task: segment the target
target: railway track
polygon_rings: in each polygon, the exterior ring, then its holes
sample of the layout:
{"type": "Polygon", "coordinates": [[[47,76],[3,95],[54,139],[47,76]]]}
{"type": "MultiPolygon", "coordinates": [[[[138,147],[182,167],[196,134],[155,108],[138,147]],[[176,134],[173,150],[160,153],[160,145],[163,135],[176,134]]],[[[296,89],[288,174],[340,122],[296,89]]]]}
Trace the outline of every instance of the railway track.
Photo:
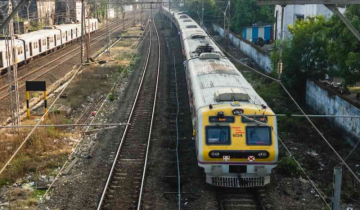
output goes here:
{"type": "MultiPolygon", "coordinates": [[[[81,39],[76,39],[59,48],[60,49],[54,49],[51,51],[46,52],[45,55],[39,55],[26,63],[19,66],[18,67],[18,74],[23,70],[24,70],[31,65],[35,65],[43,60],[47,59],[50,56],[55,54],[56,53],[60,53],[70,48],[75,46],[79,41],[81,39]]],[[[103,35],[98,33],[103,32],[107,33],[108,27],[111,28],[118,25],[123,23],[122,19],[117,21],[109,22],[109,26],[105,25],[101,27],[95,32],[91,34],[91,39],[93,39],[97,37],[103,35]]],[[[0,82],[2,82],[1,80],[7,79],[7,72],[3,70],[1,73],[0,78],[0,82]]],[[[131,13],[129,18],[131,18],[131,20],[133,15],[131,13]]],[[[127,22],[128,18],[125,19],[127,22]]]]}
{"type": "Polygon", "coordinates": [[[219,206],[219,209],[224,210],[236,210],[240,209],[245,210],[267,210],[270,208],[266,208],[264,204],[265,194],[265,189],[256,189],[258,188],[252,189],[230,189],[225,188],[223,189],[216,189],[217,191],[217,198],[219,206]]]}
{"type": "MultiPolygon", "coordinates": [[[[81,46],[79,46],[62,55],[54,60],[52,60],[49,62],[37,68],[18,78],[19,85],[19,89],[23,89],[25,86],[25,81],[34,80],[38,79],[48,73],[52,71],[62,64],[73,58],[75,56],[79,55],[80,52],[75,51],[79,51],[80,47],[81,46]],[[60,63],[53,65],[55,61],[60,61],[60,63]]],[[[8,84],[1,86],[0,89],[0,101],[2,101],[6,99],[9,95],[7,91],[8,91],[8,84]]],[[[100,42],[105,38],[107,38],[107,32],[105,32],[91,40],[91,46],[93,46],[100,42]]],[[[122,27],[122,25],[118,25],[110,30],[113,32],[120,30],[122,27]]],[[[129,19],[125,24],[125,26],[127,26],[133,23],[133,19],[129,19]]]]}
{"type": "Polygon", "coordinates": [[[148,153],[149,149],[156,103],[160,66],[160,45],[159,38],[155,23],[153,21],[149,26],[150,33],[148,34],[150,43],[146,61],[141,80],[128,120],[129,125],[126,126],[123,134],[111,169],[97,209],[140,209],[145,178],[148,153]]]}

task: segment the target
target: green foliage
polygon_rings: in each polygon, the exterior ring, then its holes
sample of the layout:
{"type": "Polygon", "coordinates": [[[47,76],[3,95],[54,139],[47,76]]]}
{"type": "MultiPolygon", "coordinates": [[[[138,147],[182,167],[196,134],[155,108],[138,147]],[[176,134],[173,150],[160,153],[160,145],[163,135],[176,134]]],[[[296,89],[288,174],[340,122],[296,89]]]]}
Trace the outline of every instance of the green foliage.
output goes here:
{"type": "MultiPolygon", "coordinates": [[[[339,73],[341,77],[345,79],[345,85],[353,85],[360,80],[360,47],[359,42],[357,39],[341,20],[338,16],[333,15],[329,21],[328,35],[331,39],[328,49],[329,54],[332,64],[336,65],[340,69],[339,73]]],[[[360,30],[360,5],[351,5],[347,7],[345,15],[354,27],[358,30],[360,30]]]]}
{"type": "Polygon", "coordinates": [[[115,100],[116,97],[115,96],[113,93],[111,93],[108,98],[110,100],[108,101],[112,101],[111,102],[115,100]]]}
{"type": "Polygon", "coordinates": [[[32,20],[30,21],[30,25],[29,29],[30,31],[34,31],[43,29],[44,25],[42,22],[34,21],[36,20],[32,20]]]}
{"type": "Polygon", "coordinates": [[[231,25],[233,30],[237,32],[241,32],[242,29],[247,26],[250,26],[255,23],[274,23],[275,20],[274,16],[274,12],[275,8],[274,6],[263,6],[257,5],[257,0],[236,0],[233,4],[235,8],[233,12],[231,13],[235,16],[231,19],[231,25]]]}
{"type": "MultiPolygon", "coordinates": [[[[281,46],[283,49],[283,68],[282,81],[286,86],[291,88],[298,93],[304,93],[305,83],[307,78],[323,79],[328,71],[328,54],[327,49],[329,42],[327,35],[325,26],[326,22],[324,17],[320,15],[315,17],[309,17],[305,20],[296,21],[294,26],[288,26],[289,30],[292,35],[291,39],[282,43],[282,45],[273,53],[278,53],[281,46]]],[[[273,54],[273,66],[277,60],[275,60],[276,56],[273,54]]]]}
{"type": "Polygon", "coordinates": [[[289,157],[283,157],[278,161],[277,168],[280,172],[293,177],[299,177],[301,173],[301,170],[297,164],[294,160],[293,158],[289,157]]]}
{"type": "MultiPolygon", "coordinates": [[[[274,23],[275,20],[274,15],[275,6],[258,6],[256,0],[231,0],[231,30],[235,32],[241,32],[244,27],[249,26],[255,23],[274,23]]],[[[216,2],[213,0],[204,0],[204,21],[213,20],[219,20],[219,23],[223,24],[223,14],[222,10],[225,10],[226,4],[228,2],[216,2]]],[[[190,16],[191,16],[195,19],[200,19],[201,15],[202,1],[198,0],[196,1],[187,1],[184,10],[187,10],[190,16]]]]}

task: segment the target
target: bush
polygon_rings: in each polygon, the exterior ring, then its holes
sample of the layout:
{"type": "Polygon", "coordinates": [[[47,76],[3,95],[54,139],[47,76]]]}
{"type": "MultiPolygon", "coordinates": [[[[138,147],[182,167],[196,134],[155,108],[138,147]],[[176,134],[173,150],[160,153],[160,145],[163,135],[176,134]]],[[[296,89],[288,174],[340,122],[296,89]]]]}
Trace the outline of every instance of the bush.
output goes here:
{"type": "Polygon", "coordinates": [[[112,101],[111,102],[115,100],[115,95],[112,93],[111,93],[108,98],[110,100],[108,101],[112,101]]]}
{"type": "Polygon", "coordinates": [[[281,173],[291,176],[295,177],[299,177],[301,173],[301,169],[300,168],[297,164],[293,158],[289,157],[283,157],[278,161],[277,168],[281,173]]]}

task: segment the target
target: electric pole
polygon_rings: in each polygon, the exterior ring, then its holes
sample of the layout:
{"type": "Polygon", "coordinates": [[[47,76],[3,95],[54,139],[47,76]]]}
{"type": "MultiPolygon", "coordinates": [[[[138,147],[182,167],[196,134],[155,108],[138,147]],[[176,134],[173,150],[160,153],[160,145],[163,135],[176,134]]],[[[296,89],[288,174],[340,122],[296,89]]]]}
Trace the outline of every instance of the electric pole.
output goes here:
{"type": "MultiPolygon", "coordinates": [[[[11,122],[12,126],[19,126],[21,122],[20,121],[20,111],[19,104],[20,106],[19,99],[18,89],[17,66],[17,52],[18,50],[16,45],[15,42],[14,36],[13,19],[11,19],[8,26],[7,37],[5,38],[6,42],[6,46],[8,66],[8,71],[9,93],[9,105],[10,110],[11,122]]],[[[8,5],[8,13],[9,17],[12,12],[12,5],[11,0],[9,0],[8,5]]],[[[18,132],[18,128],[14,128],[13,130],[14,132],[18,132]]]]}
{"type": "Polygon", "coordinates": [[[204,27],[204,0],[202,0],[202,12],[201,23],[201,27],[205,28],[204,27]]]}
{"type": "Polygon", "coordinates": [[[88,8],[88,26],[87,41],[87,45],[86,43],[87,49],[86,47],[87,51],[87,55],[86,53],[87,57],[87,61],[89,64],[90,60],[89,61],[90,57],[90,18],[89,13],[90,15],[89,6],[88,8]]]}
{"type": "MultiPolygon", "coordinates": [[[[140,5],[141,9],[141,13],[140,17],[141,27],[143,30],[143,5],[142,4],[140,5]]],[[[143,1],[140,2],[143,3],[143,1]]]]}
{"type": "Polygon", "coordinates": [[[83,13],[85,13],[84,0],[82,0],[81,11],[81,40],[80,38],[81,42],[81,51],[80,55],[81,59],[81,64],[83,64],[83,46],[84,30],[84,21],[85,23],[84,18],[85,14],[83,13]]]}
{"type": "Polygon", "coordinates": [[[281,77],[281,76],[283,68],[282,56],[283,54],[283,35],[284,31],[283,30],[284,8],[286,6],[282,5],[281,8],[282,6],[281,22],[281,26],[280,43],[279,57],[278,70],[278,78],[280,81],[281,77]]]}

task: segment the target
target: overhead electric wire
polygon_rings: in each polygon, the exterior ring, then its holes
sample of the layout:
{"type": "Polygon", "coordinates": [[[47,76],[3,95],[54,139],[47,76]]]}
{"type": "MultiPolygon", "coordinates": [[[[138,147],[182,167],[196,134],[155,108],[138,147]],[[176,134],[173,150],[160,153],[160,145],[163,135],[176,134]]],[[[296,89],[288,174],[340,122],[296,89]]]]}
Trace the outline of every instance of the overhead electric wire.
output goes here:
{"type": "Polygon", "coordinates": [[[256,122],[265,126],[269,127],[276,136],[286,150],[290,156],[295,162],[301,170],[308,180],[309,182],[317,192],[328,208],[329,209],[331,210],[331,208],[323,196],[320,191],[313,182],[302,167],[301,165],[292,154],[291,152],[284,143],[281,139],[277,133],[277,132],[274,131],[273,127],[267,124],[253,119],[248,117],[245,115],[240,115],[243,117],[254,122],[256,122]]]}
{"type": "Polygon", "coordinates": [[[65,83],[64,87],[60,92],[48,109],[42,116],[39,121],[38,121],[30,132],[26,137],[24,140],[17,149],[6,163],[1,169],[0,171],[0,175],[4,172],[6,168],[10,163],[15,156],[17,155],[20,150],[29,139],[35,130],[40,124],[48,113],[55,104],[62,94],[66,89],[71,82],[75,77],[82,67],[83,65],[81,64],[78,69],[76,69],[74,74],[67,83],[65,83]]]}
{"type": "MultiPolygon", "coordinates": [[[[67,160],[59,171],[54,180],[50,185],[49,187],[43,196],[43,197],[47,197],[46,196],[52,187],[69,161],[75,152],[82,141],[83,137],[76,145],[72,152],[69,156],[67,160]]],[[[96,114],[92,120],[91,120],[90,124],[94,121],[100,112],[99,112],[102,108],[107,98],[109,97],[121,78],[122,78],[123,73],[126,71],[129,66],[131,62],[129,62],[121,74],[116,81],[107,95],[103,101],[96,114]]],[[[141,37],[128,48],[130,48],[137,43],[138,43],[139,43],[137,47],[136,50],[137,51],[142,44],[144,40],[144,39],[149,31],[147,31],[145,35],[141,38],[143,38],[140,43],[139,42],[139,41],[141,37]]],[[[137,53],[134,53],[130,59],[131,61],[136,54],[137,53]]],[[[89,127],[88,127],[85,132],[88,131],[89,127]]],[[[127,50],[123,51],[126,52],[127,50]]],[[[38,204],[37,208],[39,206],[38,204]]]]}
{"type": "Polygon", "coordinates": [[[252,71],[257,73],[280,84],[280,85],[284,90],[297,107],[304,116],[309,122],[311,125],[317,132],[330,148],[336,155],[345,166],[359,183],[360,183],[360,179],[350,167],[339,154],[330,143],[326,138],[320,131],[306,114],[293,97],[285,87],[282,83],[281,80],[276,79],[261,72],[249,66],[237,59],[219,45],[212,37],[208,32],[207,30],[204,30],[208,35],[211,40],[224,52],[231,57],[236,61],[245,66],[252,71]]]}
{"type": "Polygon", "coordinates": [[[180,107],[179,103],[178,92],[177,76],[177,72],[175,64],[175,56],[173,53],[173,57],[175,76],[175,83],[176,91],[175,89],[177,103],[176,122],[176,136],[177,134],[176,143],[176,155],[178,179],[178,204],[179,210],[181,209],[181,185],[180,168],[179,164],[180,165],[178,148],[179,142],[179,134],[178,119],[180,107]]]}

